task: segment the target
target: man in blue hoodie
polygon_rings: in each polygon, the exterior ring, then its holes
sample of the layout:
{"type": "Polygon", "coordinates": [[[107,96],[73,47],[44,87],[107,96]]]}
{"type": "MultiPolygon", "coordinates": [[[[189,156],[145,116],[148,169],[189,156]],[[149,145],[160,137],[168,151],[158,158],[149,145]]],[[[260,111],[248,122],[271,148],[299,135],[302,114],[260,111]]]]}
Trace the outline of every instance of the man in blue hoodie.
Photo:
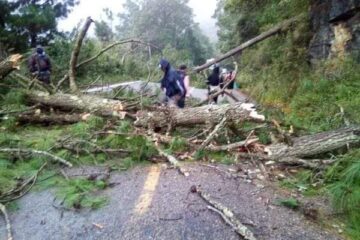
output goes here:
{"type": "Polygon", "coordinates": [[[160,82],[161,84],[161,88],[165,93],[167,100],[168,105],[170,106],[174,106],[174,105],[180,108],[184,107],[180,104],[179,106],[179,101],[186,93],[185,94],[185,89],[183,83],[182,83],[179,75],[175,69],[171,67],[170,63],[165,59],[161,59],[159,66],[164,73],[164,75],[160,82]]]}
{"type": "Polygon", "coordinates": [[[39,44],[36,48],[36,52],[29,58],[28,65],[29,70],[32,76],[37,79],[46,84],[50,84],[51,64],[49,57],[46,55],[44,49],[39,44]]]}

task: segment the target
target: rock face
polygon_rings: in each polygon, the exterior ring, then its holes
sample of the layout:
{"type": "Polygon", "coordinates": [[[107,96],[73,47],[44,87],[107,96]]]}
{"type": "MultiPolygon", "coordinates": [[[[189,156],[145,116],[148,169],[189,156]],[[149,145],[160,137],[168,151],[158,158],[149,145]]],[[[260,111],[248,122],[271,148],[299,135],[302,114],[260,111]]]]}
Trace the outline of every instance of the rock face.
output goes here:
{"type": "Polygon", "coordinates": [[[342,57],[349,53],[353,53],[359,56],[360,50],[360,0],[312,0],[310,17],[311,29],[314,34],[309,47],[309,54],[312,62],[316,62],[317,60],[326,59],[334,57],[342,57]]]}

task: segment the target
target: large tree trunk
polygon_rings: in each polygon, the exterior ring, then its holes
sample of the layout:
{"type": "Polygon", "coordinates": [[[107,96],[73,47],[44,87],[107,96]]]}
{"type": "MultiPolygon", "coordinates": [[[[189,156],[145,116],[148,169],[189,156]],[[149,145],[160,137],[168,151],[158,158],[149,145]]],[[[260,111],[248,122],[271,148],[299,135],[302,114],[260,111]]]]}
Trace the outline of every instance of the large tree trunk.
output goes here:
{"type": "Polygon", "coordinates": [[[190,126],[198,124],[203,124],[207,122],[218,123],[225,115],[228,121],[239,121],[246,120],[262,122],[266,119],[263,115],[259,115],[254,108],[254,104],[242,103],[234,103],[236,104],[214,105],[208,105],[200,107],[180,109],[170,108],[165,109],[162,111],[149,112],[145,111],[139,111],[137,114],[137,120],[135,121],[135,125],[145,127],[149,126],[152,127],[162,127],[170,125],[173,126],[190,126]]]}
{"type": "Polygon", "coordinates": [[[90,114],[66,114],[62,113],[60,114],[54,113],[48,114],[44,114],[40,113],[42,114],[23,114],[19,115],[17,119],[20,123],[25,124],[30,124],[28,123],[37,124],[47,124],[45,125],[54,124],[71,124],[76,123],[81,121],[85,121],[92,115],[90,114]]]}
{"type": "Polygon", "coordinates": [[[90,26],[93,21],[90,17],[88,17],[82,29],[77,38],[74,50],[73,50],[70,61],[69,74],[70,88],[72,92],[76,92],[78,90],[75,79],[76,77],[76,67],[78,58],[82,44],[84,38],[90,26]]]}
{"type": "Polygon", "coordinates": [[[279,24],[265,32],[264,32],[256,37],[251,39],[235,48],[207,63],[200,66],[194,68],[193,71],[198,72],[203,70],[209,67],[214,64],[222,61],[236,54],[249,47],[272,36],[288,29],[293,24],[297,21],[303,16],[301,15],[296,17],[295,17],[285,21],[279,24]]]}
{"type": "Polygon", "coordinates": [[[22,55],[18,54],[14,54],[16,55],[12,55],[8,58],[0,62],[0,80],[2,80],[4,78],[14,70],[21,68],[19,66],[22,55]]]}
{"type": "Polygon", "coordinates": [[[328,152],[344,147],[349,144],[360,143],[360,127],[349,127],[340,129],[301,137],[294,138],[291,146],[287,145],[283,143],[270,145],[264,149],[270,159],[277,160],[279,159],[292,157],[297,158],[304,158],[309,157],[328,152]]]}
{"type": "Polygon", "coordinates": [[[29,92],[27,95],[27,101],[31,103],[40,104],[51,107],[69,111],[77,111],[84,112],[93,113],[99,116],[108,117],[113,117],[124,118],[126,106],[120,101],[101,98],[96,96],[91,95],[80,95],[80,96],[68,94],[61,94],[59,93],[52,95],[47,94],[43,92],[29,92]]]}

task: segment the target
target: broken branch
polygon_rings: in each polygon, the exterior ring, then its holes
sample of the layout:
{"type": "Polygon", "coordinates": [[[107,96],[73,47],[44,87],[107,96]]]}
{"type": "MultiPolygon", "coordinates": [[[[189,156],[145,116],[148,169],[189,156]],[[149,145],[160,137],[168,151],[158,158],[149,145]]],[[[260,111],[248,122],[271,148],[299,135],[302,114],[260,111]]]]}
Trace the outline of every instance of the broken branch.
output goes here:
{"type": "Polygon", "coordinates": [[[6,209],[5,205],[4,205],[0,203],[0,210],[2,213],[4,217],[6,223],[7,235],[7,240],[11,240],[13,239],[12,234],[11,225],[6,209]]]}
{"type": "Polygon", "coordinates": [[[51,158],[54,161],[59,162],[69,167],[73,167],[72,163],[71,163],[66,160],[62,158],[47,152],[38,150],[29,149],[11,148],[2,148],[1,147],[0,152],[10,153],[25,154],[31,154],[40,155],[51,158]]]}
{"type": "Polygon", "coordinates": [[[217,202],[212,199],[211,199],[210,195],[200,190],[195,187],[195,192],[197,192],[201,198],[209,204],[211,205],[211,210],[217,209],[216,210],[215,212],[219,213],[226,223],[228,223],[233,229],[235,231],[242,237],[247,240],[256,240],[256,239],[253,233],[244,225],[237,219],[235,217],[233,212],[228,208],[217,202]]]}

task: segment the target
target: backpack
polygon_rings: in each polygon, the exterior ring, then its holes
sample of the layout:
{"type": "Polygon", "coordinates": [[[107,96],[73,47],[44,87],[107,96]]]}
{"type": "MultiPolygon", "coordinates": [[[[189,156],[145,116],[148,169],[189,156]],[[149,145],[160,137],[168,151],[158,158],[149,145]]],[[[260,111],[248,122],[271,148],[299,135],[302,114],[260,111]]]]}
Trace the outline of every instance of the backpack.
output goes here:
{"type": "Polygon", "coordinates": [[[37,69],[41,72],[42,71],[48,71],[49,69],[48,59],[45,55],[41,55],[37,54],[35,57],[37,69]]]}

